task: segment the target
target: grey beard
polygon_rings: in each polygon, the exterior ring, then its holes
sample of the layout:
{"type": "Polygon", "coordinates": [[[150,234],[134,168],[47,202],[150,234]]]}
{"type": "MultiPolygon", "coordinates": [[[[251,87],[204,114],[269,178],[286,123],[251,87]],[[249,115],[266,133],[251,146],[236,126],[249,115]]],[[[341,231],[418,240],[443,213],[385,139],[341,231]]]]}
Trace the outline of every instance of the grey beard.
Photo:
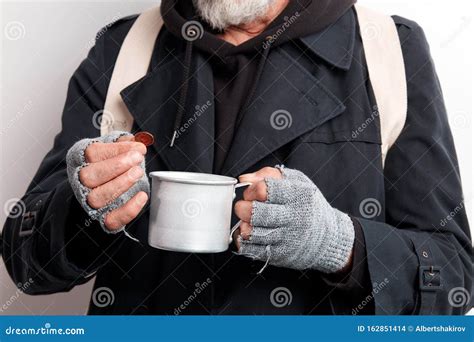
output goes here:
{"type": "Polygon", "coordinates": [[[237,26],[250,23],[264,17],[268,12],[274,0],[197,0],[193,0],[194,7],[195,7],[199,16],[213,28],[222,31],[231,26],[237,26]]]}

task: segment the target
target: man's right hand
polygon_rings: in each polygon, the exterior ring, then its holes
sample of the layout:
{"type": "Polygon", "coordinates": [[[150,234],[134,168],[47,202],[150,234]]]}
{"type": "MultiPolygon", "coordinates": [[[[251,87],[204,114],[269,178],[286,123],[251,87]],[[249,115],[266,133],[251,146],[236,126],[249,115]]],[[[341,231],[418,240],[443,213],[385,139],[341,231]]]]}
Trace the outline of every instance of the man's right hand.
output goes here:
{"type": "MultiPolygon", "coordinates": [[[[140,165],[144,159],[146,152],[146,148],[144,144],[133,141],[133,136],[122,136],[117,142],[111,143],[107,143],[97,142],[89,145],[85,151],[85,159],[88,165],[82,168],[79,173],[79,179],[82,184],[91,190],[87,197],[87,204],[94,209],[99,209],[109,204],[133,186],[142,177],[144,172],[140,165]]],[[[117,230],[132,221],[140,212],[148,200],[148,196],[143,190],[134,195],[131,199],[122,206],[108,213],[105,219],[104,223],[107,229],[112,230],[117,230]]]]}

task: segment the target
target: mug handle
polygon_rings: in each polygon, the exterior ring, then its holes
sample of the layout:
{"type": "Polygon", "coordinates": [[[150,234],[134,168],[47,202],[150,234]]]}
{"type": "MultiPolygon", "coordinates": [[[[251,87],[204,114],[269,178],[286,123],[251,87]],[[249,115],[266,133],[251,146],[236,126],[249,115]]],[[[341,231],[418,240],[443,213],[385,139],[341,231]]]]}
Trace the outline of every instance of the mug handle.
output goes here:
{"type": "MultiPolygon", "coordinates": [[[[239,228],[242,222],[242,220],[240,220],[233,226],[232,227],[230,231],[229,242],[230,245],[233,241],[233,235],[235,231],[239,228]]],[[[247,182],[242,182],[244,183],[239,183],[235,185],[234,189],[234,197],[233,195],[234,199],[236,195],[235,193],[235,189],[241,188],[242,187],[249,186],[253,183],[247,182]]]]}

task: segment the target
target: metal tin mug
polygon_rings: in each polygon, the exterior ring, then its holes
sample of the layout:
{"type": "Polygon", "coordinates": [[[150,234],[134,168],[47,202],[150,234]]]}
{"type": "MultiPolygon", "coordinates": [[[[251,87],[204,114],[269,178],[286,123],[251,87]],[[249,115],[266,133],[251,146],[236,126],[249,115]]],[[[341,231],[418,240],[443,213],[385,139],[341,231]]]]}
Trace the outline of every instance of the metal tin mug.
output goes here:
{"type": "Polygon", "coordinates": [[[236,188],[250,185],[250,183],[238,183],[237,179],[218,175],[200,173],[169,171],[150,172],[152,183],[148,242],[150,246],[165,250],[181,252],[204,253],[216,253],[226,251],[232,241],[232,234],[240,226],[240,220],[234,227],[229,228],[231,220],[232,208],[236,188]]]}

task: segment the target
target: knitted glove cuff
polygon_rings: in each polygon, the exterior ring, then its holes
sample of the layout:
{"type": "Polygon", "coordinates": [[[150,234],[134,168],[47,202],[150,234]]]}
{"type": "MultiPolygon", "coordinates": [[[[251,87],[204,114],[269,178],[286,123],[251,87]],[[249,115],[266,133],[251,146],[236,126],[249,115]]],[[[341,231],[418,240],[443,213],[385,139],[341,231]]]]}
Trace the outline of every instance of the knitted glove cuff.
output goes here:
{"type": "Polygon", "coordinates": [[[348,215],[339,211],[334,209],[335,220],[336,224],[332,228],[327,230],[328,237],[324,240],[328,243],[324,246],[322,246],[321,257],[325,262],[313,266],[313,268],[325,273],[334,273],[343,269],[348,263],[351,257],[355,236],[355,230],[352,221],[348,215]]]}
{"type": "Polygon", "coordinates": [[[109,143],[116,142],[120,137],[133,135],[127,132],[113,131],[108,135],[101,137],[91,139],[87,138],[77,142],[67,151],[66,159],[68,179],[74,194],[81,206],[86,212],[91,219],[99,221],[100,225],[106,233],[115,234],[124,230],[125,226],[113,231],[106,228],[105,223],[105,217],[111,211],[120,207],[133,197],[137,192],[144,191],[148,194],[150,193],[150,185],[145,170],[145,160],[140,164],[144,172],[142,178],[123,194],[103,207],[98,209],[91,208],[87,202],[87,197],[92,189],[85,186],[80,182],[79,173],[82,168],[88,165],[85,159],[85,151],[89,145],[96,142],[109,143]]]}

